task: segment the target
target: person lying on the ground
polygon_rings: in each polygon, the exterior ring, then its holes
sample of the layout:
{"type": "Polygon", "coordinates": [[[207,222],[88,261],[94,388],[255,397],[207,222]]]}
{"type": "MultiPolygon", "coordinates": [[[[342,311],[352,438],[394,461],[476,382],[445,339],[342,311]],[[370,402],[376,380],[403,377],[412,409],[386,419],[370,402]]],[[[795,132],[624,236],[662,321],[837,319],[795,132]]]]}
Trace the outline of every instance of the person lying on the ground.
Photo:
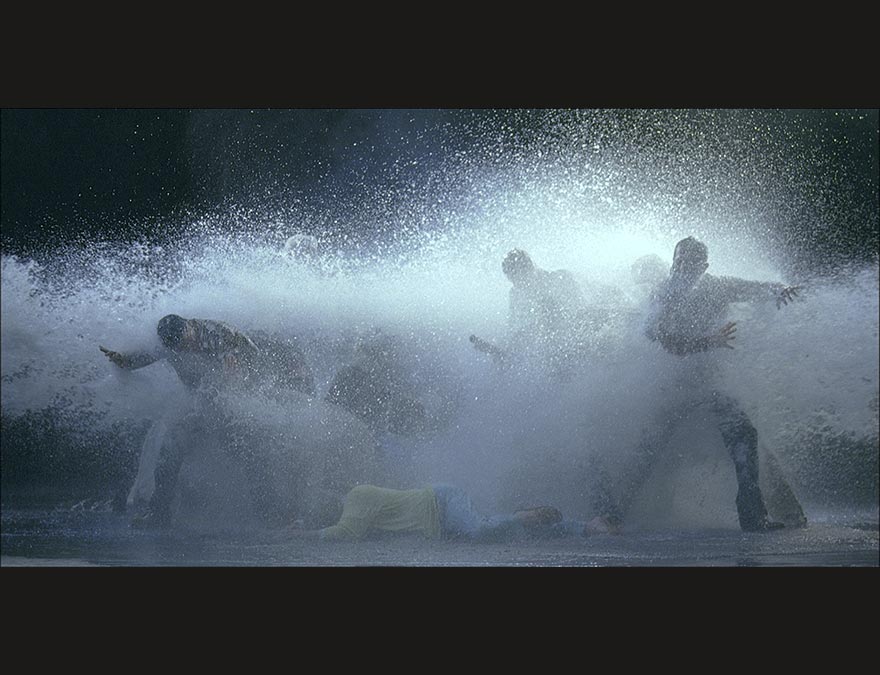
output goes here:
{"type": "Polygon", "coordinates": [[[510,514],[484,516],[476,510],[468,494],[460,488],[444,484],[435,484],[420,489],[401,490],[385,488],[372,485],[359,485],[348,491],[341,506],[341,513],[329,514],[326,521],[331,522],[338,516],[338,521],[322,529],[306,530],[292,526],[285,533],[328,540],[357,540],[379,532],[400,532],[417,533],[429,539],[461,539],[475,541],[502,541],[534,533],[562,522],[562,514],[555,507],[545,506],[520,510],[510,514]]]}

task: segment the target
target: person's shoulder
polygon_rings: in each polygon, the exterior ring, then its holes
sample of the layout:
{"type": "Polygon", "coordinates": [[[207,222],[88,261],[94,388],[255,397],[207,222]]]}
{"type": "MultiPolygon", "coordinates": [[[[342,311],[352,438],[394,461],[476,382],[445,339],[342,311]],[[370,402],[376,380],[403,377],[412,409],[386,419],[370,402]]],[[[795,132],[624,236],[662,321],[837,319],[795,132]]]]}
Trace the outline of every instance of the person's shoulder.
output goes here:
{"type": "Polygon", "coordinates": [[[708,277],[706,284],[706,288],[722,291],[729,290],[734,292],[738,289],[755,285],[759,285],[763,283],[755,280],[752,280],[730,275],[711,276],[707,274],[703,277],[708,277]]]}

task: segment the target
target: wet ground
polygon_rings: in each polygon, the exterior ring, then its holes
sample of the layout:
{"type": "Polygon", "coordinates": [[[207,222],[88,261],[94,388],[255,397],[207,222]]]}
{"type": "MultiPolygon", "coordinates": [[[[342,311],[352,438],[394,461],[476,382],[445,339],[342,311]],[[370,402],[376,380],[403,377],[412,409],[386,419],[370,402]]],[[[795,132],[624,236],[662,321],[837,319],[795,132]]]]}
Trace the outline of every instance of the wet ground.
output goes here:
{"type": "Polygon", "coordinates": [[[579,536],[485,544],[423,540],[414,536],[387,537],[357,542],[326,542],[292,537],[280,531],[256,530],[205,533],[178,528],[163,532],[133,530],[128,517],[105,506],[76,505],[51,508],[2,508],[0,560],[1,566],[100,566],[151,567],[180,566],[231,567],[327,566],[598,567],[726,567],[751,566],[814,567],[878,567],[880,562],[877,512],[812,514],[808,527],[760,534],[728,529],[689,529],[654,531],[631,531],[618,535],[579,536]]]}

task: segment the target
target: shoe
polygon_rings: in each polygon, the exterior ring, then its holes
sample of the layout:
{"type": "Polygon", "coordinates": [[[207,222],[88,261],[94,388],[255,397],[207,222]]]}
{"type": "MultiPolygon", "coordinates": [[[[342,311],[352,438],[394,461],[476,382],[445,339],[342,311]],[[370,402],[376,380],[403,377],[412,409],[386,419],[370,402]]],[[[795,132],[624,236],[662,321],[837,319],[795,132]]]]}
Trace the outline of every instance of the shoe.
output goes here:
{"type": "Polygon", "coordinates": [[[554,507],[545,506],[516,511],[515,514],[523,524],[527,526],[546,525],[552,525],[562,521],[563,517],[560,511],[554,507]]]}
{"type": "Polygon", "coordinates": [[[765,518],[756,523],[747,525],[741,524],[741,529],[746,532],[765,532],[782,529],[786,527],[784,523],[773,521],[765,518]]]}
{"type": "Polygon", "coordinates": [[[131,522],[131,527],[135,529],[152,530],[169,528],[171,519],[170,514],[165,514],[149,509],[145,513],[135,516],[131,522]]]}

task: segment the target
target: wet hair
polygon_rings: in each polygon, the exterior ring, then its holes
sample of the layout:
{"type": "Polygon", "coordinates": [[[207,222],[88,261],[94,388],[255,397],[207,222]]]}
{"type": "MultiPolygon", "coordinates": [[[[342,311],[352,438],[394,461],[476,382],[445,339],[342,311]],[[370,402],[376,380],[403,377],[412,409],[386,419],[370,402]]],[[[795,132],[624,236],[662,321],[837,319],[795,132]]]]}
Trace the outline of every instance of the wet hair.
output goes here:
{"type": "Polygon", "coordinates": [[[674,252],[674,259],[679,259],[682,255],[690,260],[700,260],[700,262],[708,262],[708,247],[703,243],[693,237],[688,236],[677,243],[674,252]]]}
{"type": "Polygon", "coordinates": [[[159,321],[157,328],[157,332],[164,345],[170,349],[176,348],[180,343],[184,335],[186,320],[175,314],[168,314],[159,321]]]}
{"type": "Polygon", "coordinates": [[[534,268],[534,264],[528,254],[524,251],[520,249],[513,249],[507,254],[502,263],[502,269],[505,275],[509,277],[519,276],[524,272],[531,272],[534,268]]]}

